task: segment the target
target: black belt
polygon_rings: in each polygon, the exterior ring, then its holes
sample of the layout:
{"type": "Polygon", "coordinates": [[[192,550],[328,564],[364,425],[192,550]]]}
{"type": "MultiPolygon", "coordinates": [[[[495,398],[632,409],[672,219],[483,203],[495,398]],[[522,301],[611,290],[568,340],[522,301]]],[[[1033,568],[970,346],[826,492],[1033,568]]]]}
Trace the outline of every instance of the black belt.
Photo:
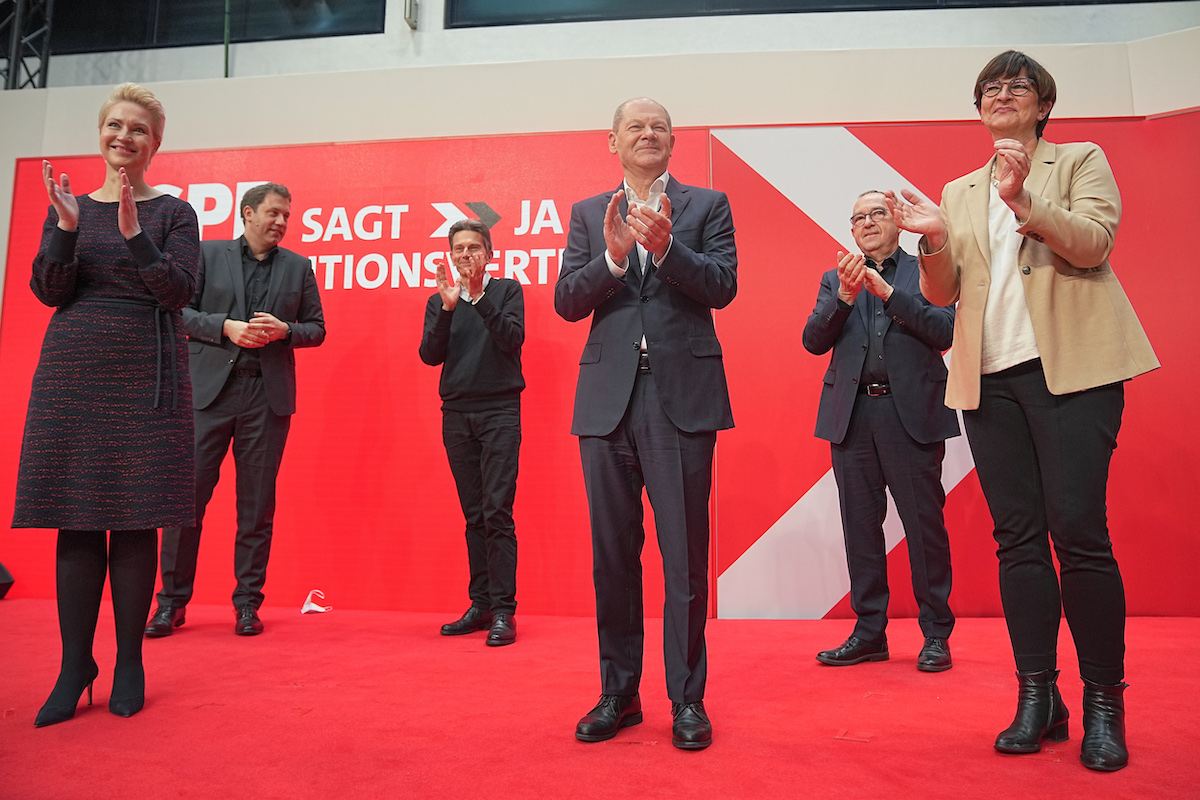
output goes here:
{"type": "Polygon", "coordinates": [[[877,397],[890,395],[892,391],[889,383],[871,383],[860,386],[859,393],[873,397],[877,397]]]}
{"type": "Polygon", "coordinates": [[[260,369],[235,368],[232,372],[233,376],[240,378],[257,378],[262,376],[262,373],[260,369]]]}
{"type": "Polygon", "coordinates": [[[648,351],[642,350],[639,351],[638,364],[638,368],[639,372],[650,372],[651,369],[648,351]]]}

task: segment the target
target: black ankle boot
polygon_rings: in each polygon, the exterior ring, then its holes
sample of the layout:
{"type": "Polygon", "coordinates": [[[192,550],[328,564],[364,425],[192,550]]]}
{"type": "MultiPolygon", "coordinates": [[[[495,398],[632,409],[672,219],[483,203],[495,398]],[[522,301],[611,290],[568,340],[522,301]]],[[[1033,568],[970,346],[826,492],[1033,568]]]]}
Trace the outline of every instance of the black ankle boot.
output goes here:
{"type": "Polygon", "coordinates": [[[1128,764],[1128,752],[1125,739],[1125,717],[1123,694],[1128,684],[1100,685],[1083,679],[1083,721],[1084,733],[1080,757],[1084,765],[1090,769],[1109,772],[1119,770],[1128,764]]]}
{"type": "Polygon", "coordinates": [[[1013,723],[997,737],[994,747],[1001,752],[1019,754],[1039,752],[1043,740],[1062,742],[1068,739],[1068,721],[1069,713],[1062,701],[1056,682],[1059,673],[1055,669],[1035,672],[1017,672],[1019,687],[1017,711],[1013,723]]]}

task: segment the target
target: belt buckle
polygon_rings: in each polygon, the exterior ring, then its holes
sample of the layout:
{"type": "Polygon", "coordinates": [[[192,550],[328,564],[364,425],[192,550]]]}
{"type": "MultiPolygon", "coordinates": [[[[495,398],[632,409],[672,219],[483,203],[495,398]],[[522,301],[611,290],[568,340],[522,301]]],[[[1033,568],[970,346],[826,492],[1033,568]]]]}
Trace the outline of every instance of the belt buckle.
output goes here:
{"type": "Polygon", "coordinates": [[[868,384],[866,388],[866,393],[871,397],[878,397],[890,394],[890,386],[887,384],[868,384]]]}

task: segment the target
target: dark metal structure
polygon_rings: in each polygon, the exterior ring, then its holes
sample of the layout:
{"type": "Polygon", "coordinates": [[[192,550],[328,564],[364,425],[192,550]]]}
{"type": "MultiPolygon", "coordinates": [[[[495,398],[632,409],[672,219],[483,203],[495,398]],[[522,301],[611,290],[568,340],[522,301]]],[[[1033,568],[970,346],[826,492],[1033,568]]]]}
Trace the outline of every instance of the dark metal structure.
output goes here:
{"type": "Polygon", "coordinates": [[[51,21],[53,13],[54,0],[0,0],[0,75],[4,89],[45,88],[50,54],[51,21]]]}

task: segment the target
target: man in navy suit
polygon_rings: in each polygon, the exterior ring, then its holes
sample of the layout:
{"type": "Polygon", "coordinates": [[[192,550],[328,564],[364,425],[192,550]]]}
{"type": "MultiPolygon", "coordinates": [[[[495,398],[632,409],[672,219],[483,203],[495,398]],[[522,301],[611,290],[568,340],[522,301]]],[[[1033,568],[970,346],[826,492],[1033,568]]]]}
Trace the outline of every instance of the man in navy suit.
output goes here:
{"type": "Polygon", "coordinates": [[[257,612],[261,604],[273,531],[277,476],[296,403],[295,348],[319,346],[325,339],[325,324],[317,284],[309,259],[278,246],[287,231],[291,194],[281,184],[265,183],[247,190],[240,205],[245,232],[238,240],[202,242],[202,262],[195,292],[182,317],[188,334],[196,435],[196,526],[163,529],[161,562],[162,585],[156,610],[145,629],[146,637],[165,637],[185,621],[185,606],[192,597],[203,515],[219,478],[219,469],[232,443],[236,470],[237,522],[234,563],[237,585],[233,594],[236,635],[256,635],[264,629],[257,612]]]}
{"type": "Polygon", "coordinates": [[[953,338],[954,308],[933,306],[920,293],[917,260],[898,247],[900,231],[888,211],[882,192],[870,191],[858,196],[851,218],[851,231],[864,256],[838,252],[838,266],[823,275],[816,305],[803,331],[803,344],[813,355],[833,351],[821,394],[815,435],[831,442],[832,464],[838,486],[851,589],[851,603],[858,620],[853,633],[841,646],[817,654],[818,662],[836,666],[887,660],[887,563],[883,525],[887,509],[886,487],[890,489],[905,530],[919,621],[926,640],[916,662],[919,670],[939,673],[952,667],[948,639],[955,621],[948,602],[951,585],[950,549],[943,517],[945,495],[940,481],[946,439],[960,434],[955,413],[944,405],[947,370],[941,355],[953,338]]]}
{"type": "Polygon", "coordinates": [[[715,333],[711,309],[725,307],[736,295],[736,251],[730,206],[724,193],[678,183],[667,171],[674,143],[670,117],[662,105],[645,97],[624,102],[616,111],[608,148],[620,160],[625,179],[617,189],[579,202],[573,206],[567,245],[555,290],[555,310],[569,322],[591,317],[591,329],[581,357],[572,429],[579,439],[592,533],[602,692],[601,700],[577,725],[576,738],[590,742],[613,738],[619,729],[642,721],[639,686],[642,669],[643,619],[640,551],[644,542],[642,491],[644,486],[653,509],[665,576],[664,655],[668,695],[672,703],[674,746],[695,751],[711,744],[711,725],[703,705],[706,676],[705,625],[708,607],[709,502],[716,431],[734,426],[719,342],[715,333]]]}

